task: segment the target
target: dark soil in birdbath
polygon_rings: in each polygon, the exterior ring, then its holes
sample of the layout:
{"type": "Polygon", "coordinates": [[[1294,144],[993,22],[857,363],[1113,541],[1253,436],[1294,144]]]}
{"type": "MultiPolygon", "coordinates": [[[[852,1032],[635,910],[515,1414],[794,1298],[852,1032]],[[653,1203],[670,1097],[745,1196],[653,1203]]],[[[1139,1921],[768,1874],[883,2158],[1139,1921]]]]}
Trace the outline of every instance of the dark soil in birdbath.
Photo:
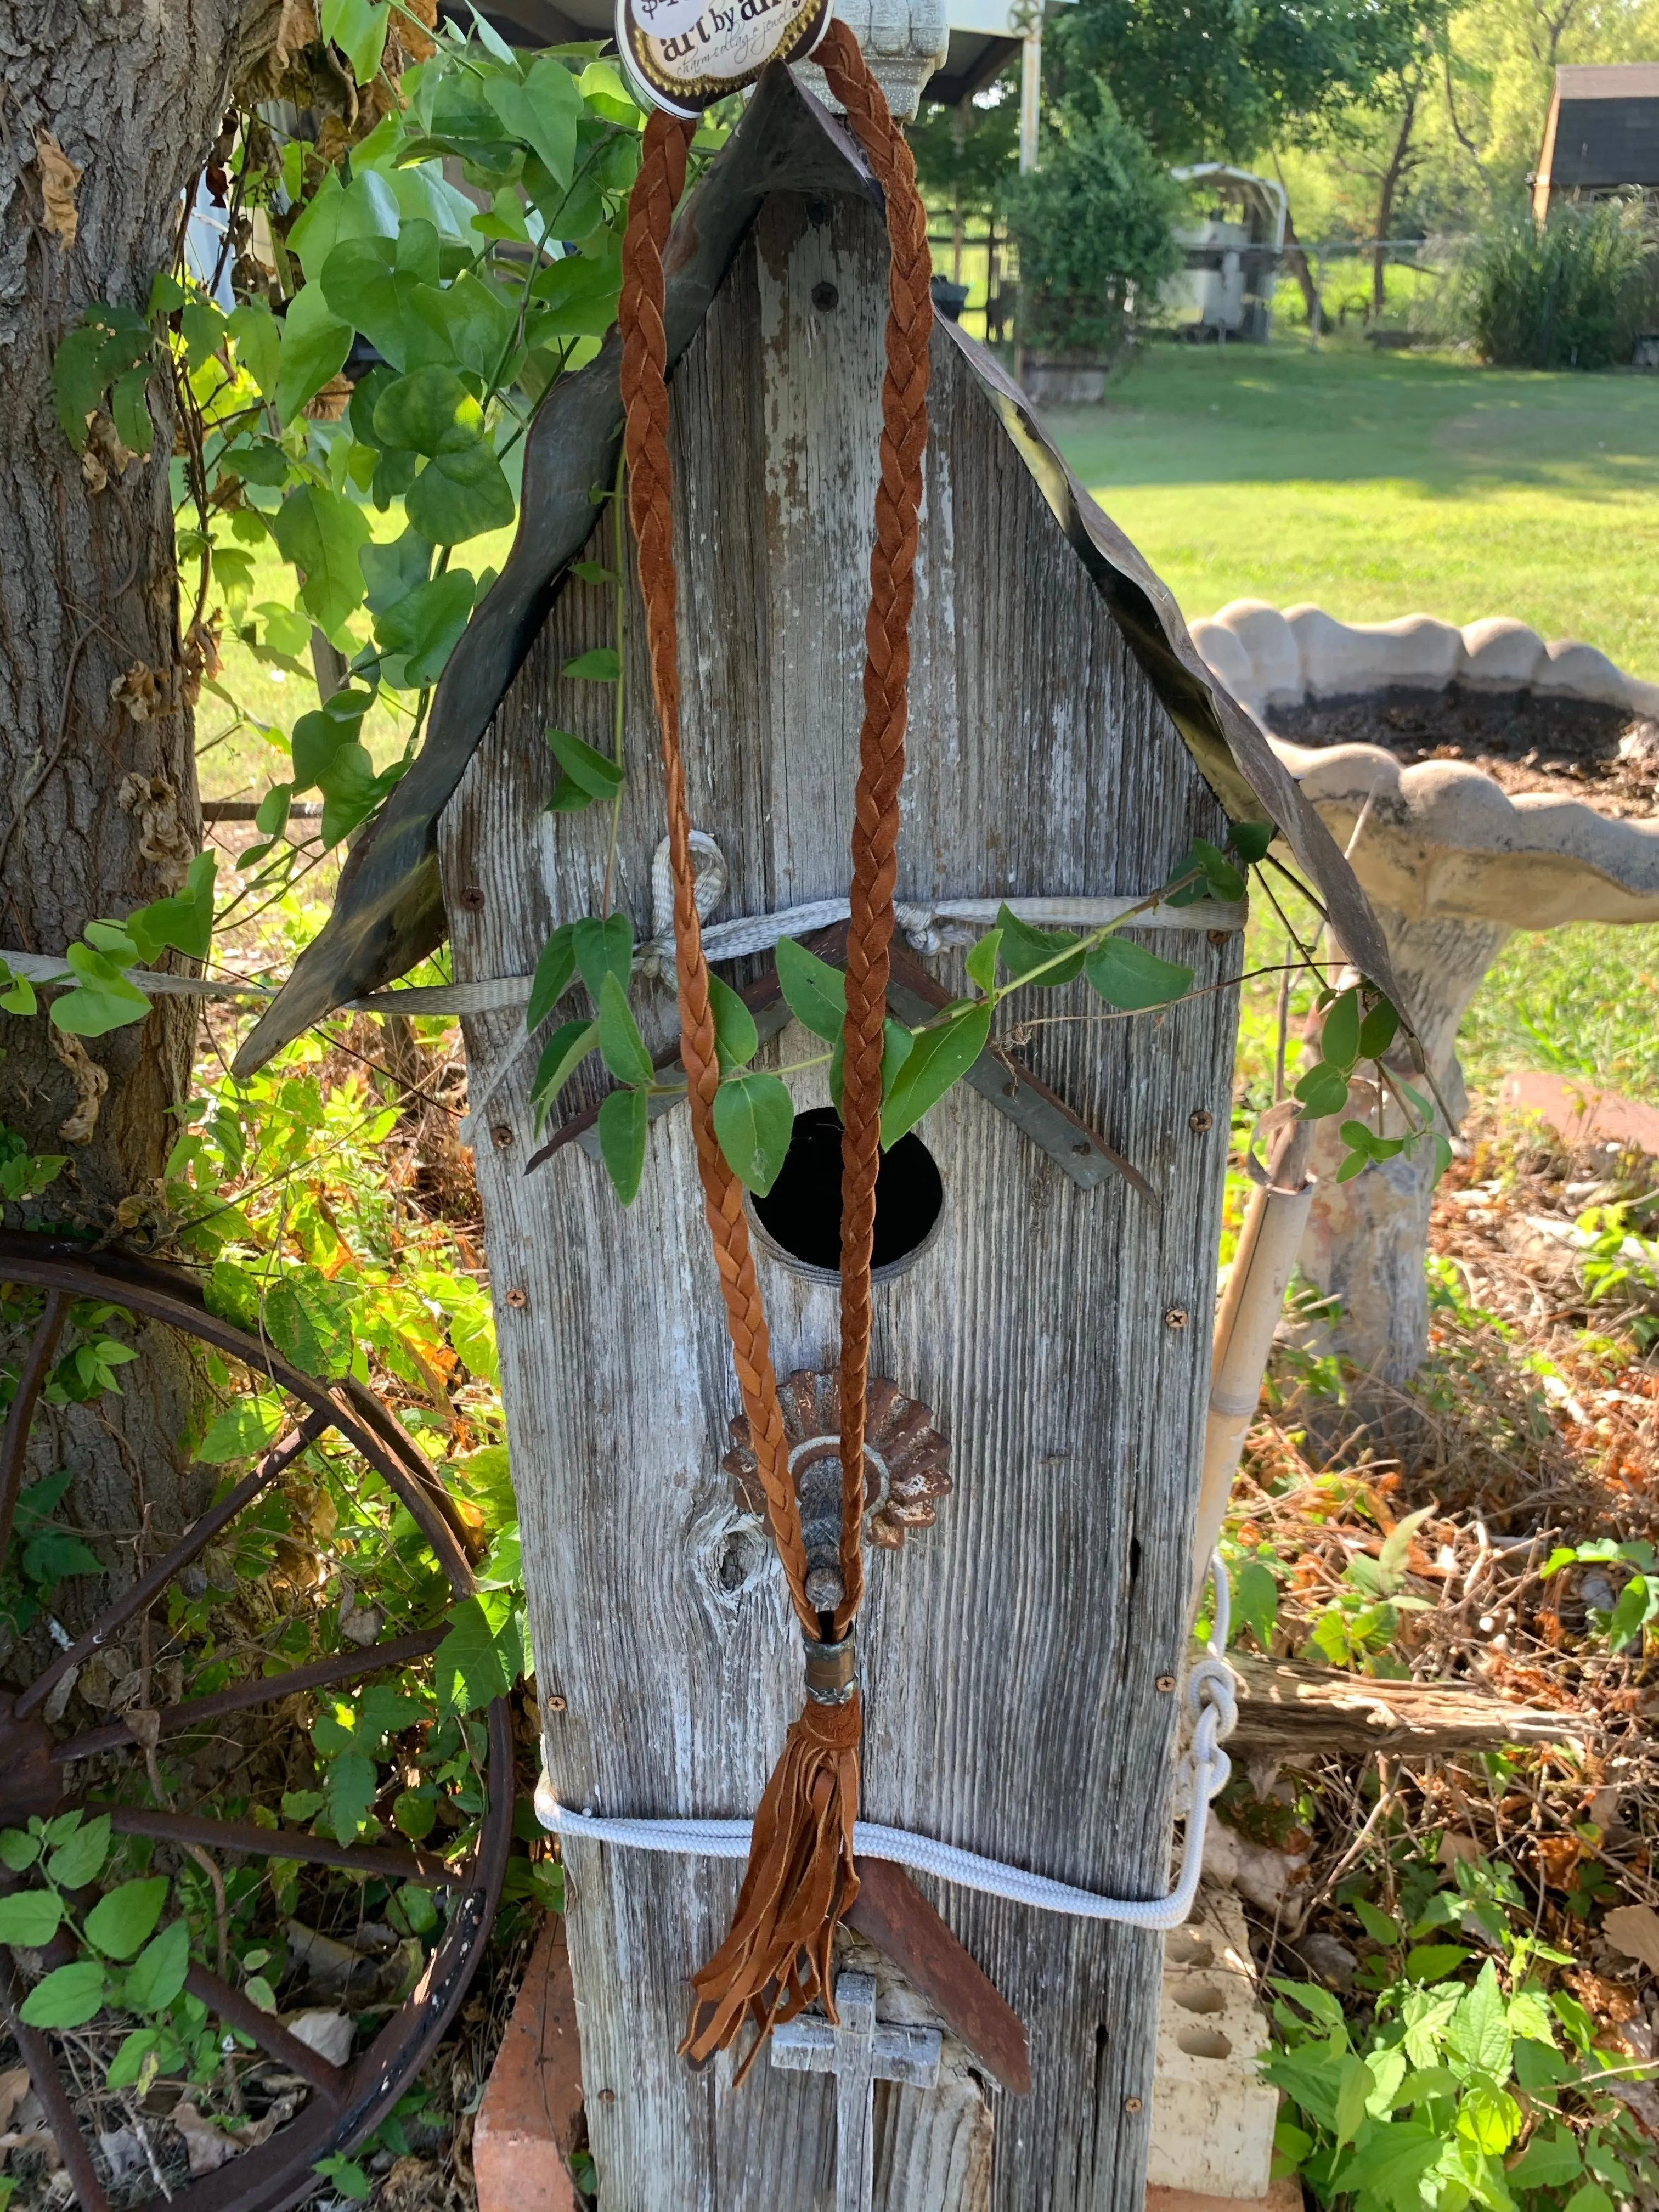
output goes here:
{"type": "Polygon", "coordinates": [[[1508,793],[1546,793],[1583,800],[1611,817],[1646,817],[1659,811],[1659,724],[1620,708],[1586,701],[1468,690],[1454,685],[1437,693],[1395,688],[1354,698],[1272,708],[1273,734],[1311,749],[1360,742],[1381,746],[1408,765],[1432,759],[1459,760],[1487,772],[1508,793]]]}

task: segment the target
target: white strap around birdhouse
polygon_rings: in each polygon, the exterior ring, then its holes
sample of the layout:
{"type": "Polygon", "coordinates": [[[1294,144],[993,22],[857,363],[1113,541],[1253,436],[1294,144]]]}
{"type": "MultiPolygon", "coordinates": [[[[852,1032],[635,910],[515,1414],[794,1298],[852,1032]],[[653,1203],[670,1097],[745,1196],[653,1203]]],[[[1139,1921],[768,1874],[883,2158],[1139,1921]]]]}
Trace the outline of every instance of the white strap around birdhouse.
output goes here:
{"type": "MultiPolygon", "coordinates": [[[[860,1820],[854,1824],[855,1854],[889,1860],[976,1891],[1042,1910],[1154,1930],[1176,1927],[1189,1917],[1200,1877],[1209,1802],[1226,1785],[1231,1765],[1221,1744],[1237,1723],[1235,1678],[1224,1658],[1230,1611],[1226,1571],[1218,1552],[1212,1557],[1212,1624],[1206,1654],[1190,1667],[1184,1686],[1193,1732],[1181,1765],[1188,1794],[1181,1870],[1174,1889],[1164,1899],[1129,1900],[1109,1898],[904,1830],[860,1820]]],[[[736,1859],[748,1857],[753,1829],[749,1820],[615,1818],[561,1805],[544,1771],[534,1793],[537,1813],[544,1826],[563,1837],[677,1855],[736,1859]]]]}
{"type": "MultiPolygon", "coordinates": [[[[948,898],[896,903],[896,924],[915,951],[929,955],[972,942],[994,924],[1004,902],[1018,919],[1036,927],[1095,930],[1135,913],[1135,927],[1239,931],[1248,917],[1247,902],[1205,899],[1181,908],[1130,896],[1094,897],[1061,896],[999,899],[948,898]]],[[[703,952],[710,961],[726,961],[773,950],[781,937],[800,939],[850,919],[850,902],[843,896],[711,924],[707,920],[726,890],[729,871],[715,838],[696,830],[691,834],[703,952]]],[[[531,977],[382,994],[360,1003],[375,1012],[396,1006],[412,1014],[491,1010],[528,1001],[531,977]]],[[[635,971],[671,980],[674,971],[672,884],[669,878],[667,840],[658,846],[652,870],[653,936],[635,948],[635,971]]],[[[476,1082],[459,1133],[463,1143],[474,1143],[484,1109],[530,1042],[526,1035],[507,1046],[482,1084],[476,1082]]]]}

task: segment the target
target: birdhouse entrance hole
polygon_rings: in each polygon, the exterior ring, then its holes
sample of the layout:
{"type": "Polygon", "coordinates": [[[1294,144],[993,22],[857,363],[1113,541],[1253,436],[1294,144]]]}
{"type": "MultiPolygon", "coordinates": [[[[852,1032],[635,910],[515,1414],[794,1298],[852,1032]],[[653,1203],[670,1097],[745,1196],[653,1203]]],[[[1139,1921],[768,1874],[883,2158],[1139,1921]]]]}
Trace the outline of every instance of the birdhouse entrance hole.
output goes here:
{"type": "MultiPolygon", "coordinates": [[[[752,1199],[755,1214],[779,1255],[799,1270],[833,1278],[840,1275],[842,1124],[834,1109],[822,1107],[796,1115],[789,1152],[769,1194],[752,1199]]],[[[939,1169],[921,1138],[911,1131],[883,1155],[878,1179],[872,1271],[877,1281],[913,1262],[930,1244],[942,1218],[944,1194],[939,1169]]]]}

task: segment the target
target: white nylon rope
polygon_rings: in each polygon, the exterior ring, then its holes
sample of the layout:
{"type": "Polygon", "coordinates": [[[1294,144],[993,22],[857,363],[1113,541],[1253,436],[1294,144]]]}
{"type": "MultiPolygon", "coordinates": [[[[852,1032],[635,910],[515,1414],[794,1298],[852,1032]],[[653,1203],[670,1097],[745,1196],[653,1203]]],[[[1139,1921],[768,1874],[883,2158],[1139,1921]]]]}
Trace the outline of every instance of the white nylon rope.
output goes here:
{"type": "MultiPolygon", "coordinates": [[[[909,1832],[859,1820],[854,1826],[854,1853],[890,1860],[966,1887],[1038,1909],[1158,1931],[1179,1925],[1189,1917],[1200,1877],[1209,1802],[1226,1785],[1231,1765],[1221,1744],[1237,1723],[1235,1678],[1224,1656],[1229,1626],[1229,1594],[1225,1567],[1218,1551],[1209,1564],[1215,1604],[1206,1654],[1188,1668],[1184,1691],[1194,1725],[1181,1776],[1189,1790],[1180,1875],[1173,1890],[1162,1899],[1114,1899],[909,1832]]],[[[751,1823],[729,1820],[613,1818],[561,1805],[544,1771],[535,1790],[535,1809],[544,1826],[559,1834],[623,1847],[698,1856],[744,1860],[750,1848],[751,1823]]]]}

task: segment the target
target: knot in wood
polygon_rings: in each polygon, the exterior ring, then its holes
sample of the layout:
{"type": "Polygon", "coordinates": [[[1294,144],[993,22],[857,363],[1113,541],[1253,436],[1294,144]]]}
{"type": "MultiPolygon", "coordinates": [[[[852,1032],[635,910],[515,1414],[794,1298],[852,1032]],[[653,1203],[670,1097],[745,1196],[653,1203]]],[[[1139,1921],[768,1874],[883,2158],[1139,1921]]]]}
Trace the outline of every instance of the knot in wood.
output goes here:
{"type": "MultiPolygon", "coordinates": [[[[877,1378],[866,1390],[865,1435],[865,1532],[870,1541],[888,1550],[901,1547],[907,1532],[933,1525],[937,1500],[951,1490],[947,1440],[934,1429],[929,1407],[903,1395],[892,1382],[877,1378]]],[[[829,1610],[840,1602],[841,1395],[839,1373],[798,1370],[779,1384],[779,1402],[809,1564],[807,1595],[815,1609],[829,1610]]],[[[764,1519],[767,1507],[748,1418],[739,1414],[729,1425],[733,1443],[720,1462],[741,1509],[764,1519]]]]}

